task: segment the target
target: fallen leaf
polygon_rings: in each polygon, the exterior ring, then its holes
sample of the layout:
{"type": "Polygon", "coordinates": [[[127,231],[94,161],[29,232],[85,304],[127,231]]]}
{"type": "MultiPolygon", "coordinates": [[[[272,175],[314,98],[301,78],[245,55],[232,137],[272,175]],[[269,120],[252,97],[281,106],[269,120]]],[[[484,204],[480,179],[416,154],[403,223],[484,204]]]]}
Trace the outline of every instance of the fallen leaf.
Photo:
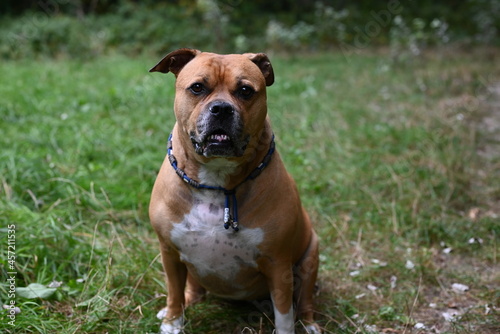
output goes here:
{"type": "Polygon", "coordinates": [[[53,281],[46,287],[51,288],[60,288],[58,287],[62,286],[63,282],[61,281],[54,281],[56,280],[53,281]]]}
{"type": "Polygon", "coordinates": [[[474,237],[473,237],[469,239],[468,242],[470,244],[481,244],[483,243],[483,239],[474,237]]]}
{"type": "Polygon", "coordinates": [[[441,314],[444,318],[446,321],[451,322],[456,321],[454,320],[458,319],[461,314],[458,310],[457,310],[450,309],[445,312],[442,312],[441,314]]]}
{"type": "Polygon", "coordinates": [[[348,274],[352,277],[358,276],[360,275],[360,271],[358,270],[354,270],[356,271],[352,271],[348,274]]]}
{"type": "Polygon", "coordinates": [[[469,210],[468,217],[473,220],[476,220],[478,218],[480,211],[480,209],[478,208],[473,208],[469,210]]]}
{"type": "Polygon", "coordinates": [[[405,266],[406,269],[411,270],[415,268],[415,264],[410,260],[407,260],[405,266]]]}
{"type": "Polygon", "coordinates": [[[386,267],[388,263],[384,261],[380,261],[379,259],[371,259],[371,261],[372,263],[377,265],[381,267],[386,267]]]}
{"type": "Polygon", "coordinates": [[[364,328],[368,333],[378,333],[377,328],[377,326],[375,325],[365,325],[364,328]]]}
{"type": "Polygon", "coordinates": [[[12,312],[17,315],[21,313],[21,309],[18,307],[12,307],[12,305],[3,305],[3,309],[8,310],[13,310],[12,312]]]}
{"type": "Polygon", "coordinates": [[[415,329],[426,329],[426,326],[422,323],[416,323],[414,326],[415,329]]]}
{"type": "Polygon", "coordinates": [[[390,282],[391,289],[395,289],[397,285],[397,277],[393,275],[392,277],[391,275],[390,282]]]}
{"type": "Polygon", "coordinates": [[[36,283],[32,283],[25,287],[20,287],[16,288],[16,294],[21,297],[25,298],[30,299],[38,298],[45,299],[49,297],[54,293],[55,293],[57,289],[55,288],[49,288],[44,285],[36,283]]]}
{"type": "Polygon", "coordinates": [[[453,291],[457,293],[461,293],[465,292],[469,290],[469,286],[463,284],[457,283],[453,283],[452,286],[453,291]]]}

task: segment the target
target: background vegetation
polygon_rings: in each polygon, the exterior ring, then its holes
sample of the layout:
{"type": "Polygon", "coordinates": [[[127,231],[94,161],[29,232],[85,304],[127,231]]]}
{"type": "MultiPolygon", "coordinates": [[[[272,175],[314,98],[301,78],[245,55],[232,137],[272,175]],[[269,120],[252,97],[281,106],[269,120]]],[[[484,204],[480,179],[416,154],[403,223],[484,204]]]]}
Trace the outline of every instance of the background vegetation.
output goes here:
{"type": "Polygon", "coordinates": [[[423,47],[454,42],[469,48],[479,44],[499,44],[500,6],[497,0],[435,1],[405,1],[391,0],[386,2],[329,0],[319,1],[244,1],[240,0],[156,1],[132,1],[116,0],[96,1],[72,0],[10,1],[0,3],[0,11],[3,15],[0,25],[0,57],[11,59],[42,56],[57,57],[67,56],[85,59],[114,52],[130,55],[151,51],[155,54],[188,45],[202,49],[215,49],[221,52],[242,52],[258,49],[286,51],[307,51],[330,50],[334,48],[362,50],[370,46],[390,45],[398,53],[405,52],[418,53],[423,47]]]}
{"type": "MultiPolygon", "coordinates": [[[[0,28],[0,116],[0,204],[1,268],[0,302],[9,303],[7,236],[9,225],[15,225],[17,308],[15,327],[9,325],[8,310],[0,312],[0,333],[157,333],[160,322],[154,316],[165,304],[165,290],[156,237],[149,224],[147,209],[151,188],[165,153],[165,143],[173,122],[173,76],[146,73],[164,53],[181,46],[221,52],[265,51],[270,54],[278,80],[268,91],[269,109],[279,149],[290,172],[294,175],[321,239],[321,263],[316,317],[325,333],[499,333],[500,271],[498,264],[498,245],[500,230],[500,61],[498,45],[498,5],[496,1],[388,2],[271,2],[230,1],[185,2],[77,1],[2,2],[0,28]]],[[[209,296],[208,300],[186,311],[188,333],[272,333],[273,325],[265,303],[232,303],[209,296]]]]}

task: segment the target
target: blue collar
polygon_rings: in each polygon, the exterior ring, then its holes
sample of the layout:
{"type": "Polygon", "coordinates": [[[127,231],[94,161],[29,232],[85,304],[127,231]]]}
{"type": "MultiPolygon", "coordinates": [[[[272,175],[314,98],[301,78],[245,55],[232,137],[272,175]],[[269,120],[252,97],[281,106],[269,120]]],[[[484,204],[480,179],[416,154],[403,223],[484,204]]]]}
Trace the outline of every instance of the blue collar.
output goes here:
{"type": "Polygon", "coordinates": [[[172,134],[168,137],[167,155],[170,163],[176,173],[184,182],[197,189],[205,189],[219,191],[223,192],[225,196],[225,204],[223,221],[225,229],[228,229],[230,225],[235,231],[239,231],[238,214],[236,194],[236,190],[239,186],[247,181],[257,178],[268,165],[270,162],[275,149],[274,133],[272,136],[270,147],[266,155],[262,161],[242,182],[232,189],[228,189],[218,186],[211,186],[200,183],[188,177],[184,171],[177,166],[177,161],[172,152],[172,134]],[[230,212],[230,204],[232,201],[232,215],[230,212]]]}

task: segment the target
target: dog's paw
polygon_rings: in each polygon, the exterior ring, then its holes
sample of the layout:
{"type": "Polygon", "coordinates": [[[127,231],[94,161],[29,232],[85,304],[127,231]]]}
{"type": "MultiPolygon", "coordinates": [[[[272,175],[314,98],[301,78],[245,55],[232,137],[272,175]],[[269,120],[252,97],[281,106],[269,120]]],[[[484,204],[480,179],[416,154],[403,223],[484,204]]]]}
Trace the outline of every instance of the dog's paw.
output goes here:
{"type": "Polygon", "coordinates": [[[172,321],[167,323],[165,322],[161,324],[160,329],[160,334],[179,334],[183,333],[183,318],[182,316],[172,321]]]}
{"type": "Polygon", "coordinates": [[[157,315],[156,315],[159,320],[163,320],[165,317],[167,313],[167,308],[164,308],[158,312],[157,315]]]}
{"type": "Polygon", "coordinates": [[[317,324],[315,323],[307,325],[305,327],[308,334],[321,334],[321,330],[317,324]]]}
{"type": "Polygon", "coordinates": [[[165,317],[167,313],[167,309],[165,308],[164,308],[157,313],[157,318],[163,321],[160,327],[160,334],[179,334],[183,333],[183,331],[184,319],[182,315],[179,317],[172,320],[169,320],[165,319],[165,317]]]}

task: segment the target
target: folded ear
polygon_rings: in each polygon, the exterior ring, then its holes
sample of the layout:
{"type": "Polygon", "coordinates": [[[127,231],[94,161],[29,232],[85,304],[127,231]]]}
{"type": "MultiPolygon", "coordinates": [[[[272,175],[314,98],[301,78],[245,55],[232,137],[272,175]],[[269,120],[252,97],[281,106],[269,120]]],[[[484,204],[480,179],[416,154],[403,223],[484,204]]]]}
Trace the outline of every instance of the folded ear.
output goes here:
{"type": "Polygon", "coordinates": [[[259,67],[261,71],[264,76],[266,84],[266,86],[271,86],[274,82],[274,74],[272,66],[270,61],[266,54],[262,53],[257,53],[255,54],[249,53],[245,54],[244,55],[246,56],[259,67]]]}
{"type": "Polygon", "coordinates": [[[183,67],[197,55],[202,52],[198,50],[186,48],[183,48],[169,53],[162,59],[154,67],[149,70],[149,72],[158,72],[165,73],[172,72],[176,77],[183,67]]]}

